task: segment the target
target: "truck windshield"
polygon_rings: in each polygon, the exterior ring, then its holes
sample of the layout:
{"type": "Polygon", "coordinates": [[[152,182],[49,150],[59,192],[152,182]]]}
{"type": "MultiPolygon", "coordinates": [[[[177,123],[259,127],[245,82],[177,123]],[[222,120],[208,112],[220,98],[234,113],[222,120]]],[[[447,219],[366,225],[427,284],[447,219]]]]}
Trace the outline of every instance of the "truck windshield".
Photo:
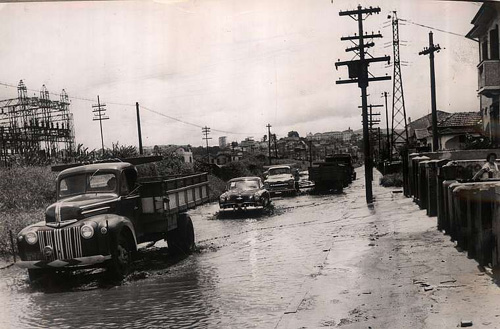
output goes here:
{"type": "Polygon", "coordinates": [[[59,197],[64,197],[89,193],[105,193],[116,192],[116,177],[113,173],[97,172],[92,173],[79,174],[62,178],[59,184],[59,197]]]}
{"type": "Polygon", "coordinates": [[[285,174],[289,174],[291,173],[290,168],[276,168],[272,169],[269,169],[269,175],[276,175],[285,174]]]}
{"type": "Polygon", "coordinates": [[[237,189],[242,190],[246,190],[257,189],[259,188],[259,184],[257,180],[243,180],[239,181],[235,181],[231,182],[230,181],[229,190],[237,189]]]}

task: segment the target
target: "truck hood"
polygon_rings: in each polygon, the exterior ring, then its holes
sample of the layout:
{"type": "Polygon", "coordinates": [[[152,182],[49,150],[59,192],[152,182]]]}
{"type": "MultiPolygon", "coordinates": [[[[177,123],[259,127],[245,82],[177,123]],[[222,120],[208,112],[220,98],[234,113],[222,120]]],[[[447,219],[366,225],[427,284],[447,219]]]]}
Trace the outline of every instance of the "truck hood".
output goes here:
{"type": "Polygon", "coordinates": [[[281,174],[277,175],[271,175],[264,181],[269,183],[276,182],[281,182],[290,180],[294,180],[294,176],[290,174],[281,174]]]}
{"type": "Polygon", "coordinates": [[[86,194],[62,199],[48,207],[45,212],[45,219],[46,223],[61,223],[67,221],[72,221],[82,219],[89,215],[97,211],[103,211],[113,203],[118,200],[119,197],[115,194],[86,194]]]}

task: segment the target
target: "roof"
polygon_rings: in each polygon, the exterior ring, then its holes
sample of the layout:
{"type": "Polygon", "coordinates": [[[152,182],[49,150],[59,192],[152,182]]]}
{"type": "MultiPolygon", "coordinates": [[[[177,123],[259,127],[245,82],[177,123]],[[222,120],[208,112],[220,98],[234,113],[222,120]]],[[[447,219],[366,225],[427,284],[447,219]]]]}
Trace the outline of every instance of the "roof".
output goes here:
{"type": "Polygon", "coordinates": [[[270,166],[269,169],[269,170],[271,169],[286,168],[291,168],[291,166],[289,165],[272,165],[274,166],[270,166]]]}
{"type": "Polygon", "coordinates": [[[416,139],[421,140],[419,139],[424,139],[430,136],[430,134],[428,130],[423,128],[424,129],[416,129],[414,130],[416,139]]]}
{"type": "Polygon", "coordinates": [[[250,176],[248,177],[242,177],[234,178],[228,181],[229,182],[237,181],[248,180],[260,180],[260,178],[258,177],[254,177],[250,176]]]}
{"type": "Polygon", "coordinates": [[[126,168],[131,167],[135,167],[131,164],[126,162],[110,162],[106,163],[101,163],[85,165],[75,167],[63,170],[58,176],[65,176],[77,173],[85,173],[94,172],[98,170],[102,171],[106,170],[107,171],[120,171],[126,168]]]}
{"type": "MultiPolygon", "coordinates": [[[[430,113],[420,118],[409,123],[408,124],[408,128],[411,130],[422,129],[426,129],[430,126],[432,125],[432,114],[430,113]]],[[[438,121],[442,120],[452,114],[447,112],[438,110],[437,115],[438,121]]]]}
{"type": "Polygon", "coordinates": [[[438,122],[438,128],[453,127],[471,127],[479,125],[482,121],[482,117],[480,112],[458,112],[452,114],[438,122]]]}
{"type": "Polygon", "coordinates": [[[470,39],[476,39],[482,36],[486,33],[490,23],[497,13],[498,7],[499,9],[499,4],[489,3],[483,3],[471,22],[475,26],[467,33],[466,37],[470,39]]]}

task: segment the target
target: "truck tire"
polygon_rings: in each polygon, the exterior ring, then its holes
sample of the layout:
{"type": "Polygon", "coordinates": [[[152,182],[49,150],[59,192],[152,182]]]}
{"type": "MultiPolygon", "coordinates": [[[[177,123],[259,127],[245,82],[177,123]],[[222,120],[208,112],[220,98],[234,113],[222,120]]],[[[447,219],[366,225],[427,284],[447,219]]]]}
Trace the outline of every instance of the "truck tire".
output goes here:
{"type": "Polygon", "coordinates": [[[131,241],[129,236],[123,230],[117,240],[116,245],[112,253],[112,257],[107,267],[107,271],[111,278],[118,280],[122,280],[126,276],[130,270],[132,259],[132,254],[133,250],[132,245],[133,241],[131,241]]]}
{"type": "Polygon", "coordinates": [[[28,269],[28,274],[30,282],[30,283],[34,283],[46,277],[51,273],[45,269],[28,269]]]}
{"type": "Polygon", "coordinates": [[[177,228],[168,232],[167,235],[167,242],[170,255],[188,255],[194,250],[195,246],[195,242],[194,229],[192,221],[190,217],[186,214],[180,214],[177,223],[177,228]]]}

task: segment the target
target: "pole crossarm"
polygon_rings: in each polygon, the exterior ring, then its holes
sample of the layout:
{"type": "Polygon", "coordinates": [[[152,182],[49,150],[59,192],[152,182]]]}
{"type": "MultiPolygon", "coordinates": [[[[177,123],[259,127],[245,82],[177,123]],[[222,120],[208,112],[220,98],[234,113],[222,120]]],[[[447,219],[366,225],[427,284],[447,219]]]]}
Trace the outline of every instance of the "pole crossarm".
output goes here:
{"type": "MultiPolygon", "coordinates": [[[[372,32],[371,34],[367,34],[363,35],[363,38],[368,39],[377,38],[381,38],[383,37],[382,34],[378,33],[374,33],[372,32]]],[[[351,36],[341,37],[341,41],[359,40],[361,38],[357,35],[353,35],[355,36],[351,36]]]]}
{"type": "MultiPolygon", "coordinates": [[[[379,77],[375,77],[369,78],[368,79],[369,82],[380,81],[391,80],[391,76],[383,76],[379,77]]],[[[358,79],[351,79],[349,80],[338,80],[337,79],[336,84],[344,84],[355,83],[359,83],[360,80],[358,79]]]]}
{"type": "Polygon", "coordinates": [[[350,16],[362,14],[367,14],[380,13],[381,9],[379,7],[375,7],[363,8],[357,7],[359,8],[355,10],[341,11],[339,12],[339,16],[350,16]]]}
{"type": "MultiPolygon", "coordinates": [[[[360,46],[353,46],[355,47],[350,47],[345,49],[345,52],[358,51],[360,50],[360,46]]],[[[363,46],[366,48],[370,48],[374,46],[375,46],[374,42],[369,42],[371,43],[367,43],[363,46]]]]}
{"type": "Polygon", "coordinates": [[[335,64],[336,68],[340,66],[361,65],[365,62],[367,66],[371,63],[378,62],[386,62],[390,63],[390,56],[382,56],[384,57],[366,58],[362,60],[342,61],[337,61],[335,64]]]}

